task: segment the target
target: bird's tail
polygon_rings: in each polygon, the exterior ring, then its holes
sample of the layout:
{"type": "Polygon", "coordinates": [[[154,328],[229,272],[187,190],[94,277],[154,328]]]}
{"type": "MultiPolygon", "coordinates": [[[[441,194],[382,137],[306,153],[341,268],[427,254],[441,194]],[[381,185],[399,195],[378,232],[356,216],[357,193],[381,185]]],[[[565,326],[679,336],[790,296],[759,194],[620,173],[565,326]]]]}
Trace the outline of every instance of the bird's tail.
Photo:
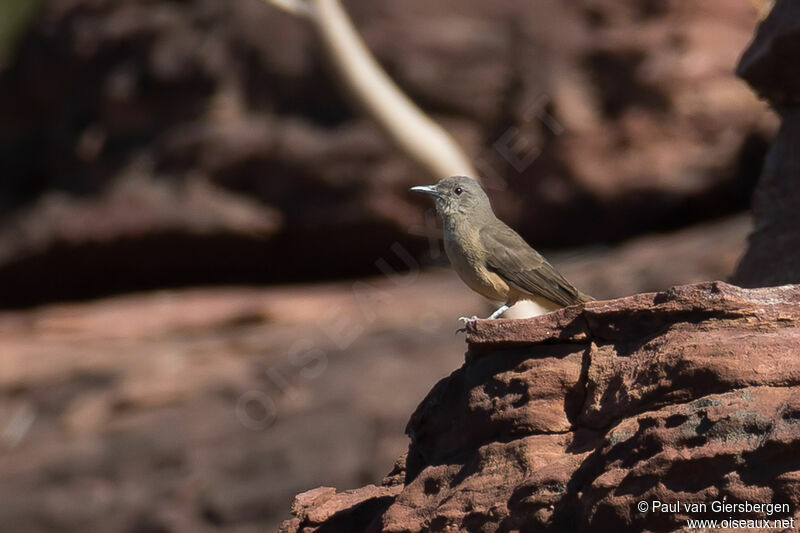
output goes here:
{"type": "Polygon", "coordinates": [[[593,301],[596,299],[591,296],[582,292],[578,291],[578,300],[581,302],[588,302],[593,301]]]}

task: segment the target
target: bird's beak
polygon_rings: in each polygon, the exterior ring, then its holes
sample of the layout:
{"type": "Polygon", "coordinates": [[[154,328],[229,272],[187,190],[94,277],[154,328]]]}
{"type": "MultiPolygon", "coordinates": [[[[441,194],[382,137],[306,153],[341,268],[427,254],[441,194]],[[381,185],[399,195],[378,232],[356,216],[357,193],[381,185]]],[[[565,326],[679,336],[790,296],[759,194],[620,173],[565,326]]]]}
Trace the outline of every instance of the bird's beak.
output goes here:
{"type": "Polygon", "coordinates": [[[436,197],[440,197],[440,194],[435,185],[429,185],[427,186],[417,186],[410,188],[410,191],[422,193],[436,197]]]}

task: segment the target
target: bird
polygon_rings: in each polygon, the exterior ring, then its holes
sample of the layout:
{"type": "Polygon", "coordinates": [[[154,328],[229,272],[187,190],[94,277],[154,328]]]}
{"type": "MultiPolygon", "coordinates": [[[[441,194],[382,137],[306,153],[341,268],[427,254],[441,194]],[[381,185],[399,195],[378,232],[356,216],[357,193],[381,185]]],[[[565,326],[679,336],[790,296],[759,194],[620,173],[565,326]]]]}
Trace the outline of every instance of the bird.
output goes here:
{"type": "MultiPolygon", "coordinates": [[[[445,251],[454,270],[468,287],[489,300],[503,303],[487,319],[497,319],[519,300],[531,300],[549,311],[594,300],[577,289],[515,231],[497,218],[487,195],[477,180],[466,176],[453,176],[442,179],[434,185],[411,187],[411,191],[434,197],[437,212],[442,219],[445,251]]],[[[476,316],[459,318],[465,323],[477,320],[476,316]]]]}

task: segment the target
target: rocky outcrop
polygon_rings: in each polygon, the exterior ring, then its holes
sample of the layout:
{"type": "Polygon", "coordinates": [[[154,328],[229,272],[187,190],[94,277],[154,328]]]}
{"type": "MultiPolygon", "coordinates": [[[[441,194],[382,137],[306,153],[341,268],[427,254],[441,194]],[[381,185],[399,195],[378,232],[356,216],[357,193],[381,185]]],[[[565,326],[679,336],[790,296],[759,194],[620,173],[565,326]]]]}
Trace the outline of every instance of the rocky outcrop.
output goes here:
{"type": "Polygon", "coordinates": [[[258,279],[260,270],[275,262],[261,250],[281,228],[281,215],[273,209],[202,180],[178,184],[154,180],[144,177],[132,177],[115,183],[113,187],[91,199],[59,194],[48,195],[30,209],[8,218],[0,228],[0,267],[3,289],[0,293],[0,307],[21,306],[56,300],[88,298],[113,292],[147,288],[157,284],[184,286],[199,282],[225,281],[234,269],[241,280],[258,279]],[[246,254],[250,263],[235,261],[236,254],[246,254]]]}
{"type": "Polygon", "coordinates": [[[294,518],[284,523],[283,532],[340,531],[399,532],[444,531],[672,531],[685,526],[687,519],[782,519],[800,515],[800,286],[747,290],[717,281],[609,301],[597,301],[527,320],[477,321],[466,332],[469,345],[464,365],[437,384],[413,414],[407,428],[410,442],[408,453],[382,485],[338,493],[328,487],[299,495],[292,508],[294,518]],[[762,513],[714,513],[712,501],[786,503],[790,510],[767,516],[762,513]],[[640,501],[708,503],[708,512],[639,510],[640,501]]]}
{"type": "MultiPolygon", "coordinates": [[[[194,240],[192,225],[176,227],[177,239],[163,239],[157,221],[150,230],[133,235],[110,223],[104,241],[93,240],[93,228],[87,227],[85,238],[67,238],[56,227],[41,227],[45,248],[15,242],[13,248],[21,253],[0,261],[0,285],[15,285],[22,273],[37,271],[28,281],[29,304],[54,294],[37,287],[68,285],[85,296],[93,292],[173,285],[176,275],[124,268],[125,259],[108,264],[101,253],[85,254],[83,241],[92,239],[94,250],[122,257],[161,257],[161,264],[185,281],[295,281],[378,273],[375,260],[387,251],[387,243],[399,242],[415,256],[424,255],[428,243],[421,236],[427,202],[407,194],[407,187],[429,179],[378,133],[376,127],[352,110],[336,90],[308,27],[257,0],[44,0],[17,53],[0,73],[0,216],[39,218],[41,205],[35,200],[62,192],[81,197],[89,209],[105,209],[105,193],[121,175],[140,169],[151,178],[172,184],[208,180],[248,206],[254,200],[282,217],[282,226],[265,238],[255,242],[249,234],[228,228],[213,239],[194,240]],[[86,284],[84,270],[106,268],[116,285],[86,284]],[[187,262],[170,252],[189,242],[204,250],[187,262]]],[[[756,12],[746,2],[720,2],[698,10],[691,3],[596,0],[578,2],[348,1],[345,4],[368,45],[406,93],[457,137],[486,179],[501,216],[540,248],[616,242],[636,234],[682,227],[699,220],[746,209],[775,119],[732,72],[738,53],[745,45],[756,22],[756,12]]],[[[151,221],[143,211],[137,224],[145,231],[151,221]]]]}
{"type": "Polygon", "coordinates": [[[800,4],[789,0],[778,0],[767,17],[760,26],[753,42],[745,52],[739,64],[738,73],[763,97],[767,98],[780,114],[783,122],[771,148],[754,195],[753,210],[756,228],[750,239],[750,246],[740,264],[733,280],[744,287],[769,286],[800,282],[800,154],[796,148],[800,142],[800,75],[796,66],[800,61],[800,4]]]}
{"type": "Polygon", "coordinates": [[[780,107],[800,104],[800,75],[794,67],[800,59],[800,6],[790,0],[777,0],[771,8],[767,16],[759,26],[753,41],[744,52],[737,69],[737,74],[747,81],[759,95],[780,107]]]}
{"type": "MultiPolygon", "coordinates": [[[[30,310],[0,312],[0,529],[4,533],[83,533],[90,531],[197,533],[275,532],[286,517],[288,504],[297,493],[322,484],[351,488],[380,480],[397,456],[407,451],[408,442],[402,430],[414,408],[436,382],[463,362],[463,338],[454,334],[457,314],[480,314],[486,304],[451,271],[429,271],[354,282],[300,285],[287,287],[199,288],[120,296],[99,301],[41,306],[30,310]],[[256,420],[240,422],[239,401],[251,397],[275,404],[274,419],[262,420],[265,411],[246,412],[256,420]]],[[[660,289],[668,279],[674,283],[723,278],[734,268],[750,226],[746,216],[708,226],[640,239],[613,249],[595,249],[580,256],[554,257],[557,268],[590,294],[605,298],[660,289]]],[[[259,221],[212,207],[225,199],[218,191],[164,190],[157,186],[147,196],[133,183],[127,191],[108,191],[108,204],[148,210],[166,231],[182,223],[195,230],[197,242],[187,260],[203,252],[204,233],[259,221]],[[161,209],[175,194],[191,194],[192,202],[208,209],[203,213],[161,209]]],[[[15,228],[40,237],[39,224],[59,227],[65,237],[76,238],[75,225],[93,225],[96,239],[112,221],[104,212],[80,210],[66,200],[48,205],[44,218],[22,220],[15,228]]],[[[149,267],[148,258],[118,252],[130,269],[149,267]]],[[[134,235],[138,227],[122,217],[114,229],[134,235]]],[[[22,276],[0,296],[14,294],[25,288],[22,276]]],[[[306,498],[297,509],[321,504],[306,498]]],[[[335,509],[343,504],[337,497],[326,508],[335,509]]],[[[324,519],[324,515],[311,513],[308,522],[324,519]]]]}
{"type": "Polygon", "coordinates": [[[413,408],[438,379],[460,364],[462,339],[452,334],[457,325],[451,309],[477,310],[482,302],[450,272],[439,272],[404,278],[282,287],[200,288],[119,296],[105,300],[44,306],[32,310],[0,311],[0,529],[4,533],[107,533],[214,533],[275,532],[287,515],[287,504],[294,495],[325,480],[334,486],[360,486],[367,479],[378,481],[408,445],[401,430],[413,408]]]}

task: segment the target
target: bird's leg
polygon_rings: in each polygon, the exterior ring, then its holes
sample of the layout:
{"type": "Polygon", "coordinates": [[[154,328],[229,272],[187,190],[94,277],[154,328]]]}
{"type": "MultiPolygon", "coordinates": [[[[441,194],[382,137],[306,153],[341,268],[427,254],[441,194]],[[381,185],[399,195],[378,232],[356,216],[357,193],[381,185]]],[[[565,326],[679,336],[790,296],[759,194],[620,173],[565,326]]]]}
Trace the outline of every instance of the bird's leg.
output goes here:
{"type": "Polygon", "coordinates": [[[491,314],[487,319],[495,319],[497,318],[509,309],[510,307],[509,303],[505,303],[491,314]]]}
{"type": "MultiPolygon", "coordinates": [[[[510,308],[510,303],[506,303],[493,312],[490,316],[487,317],[487,320],[496,319],[510,308]]],[[[471,317],[461,317],[458,319],[466,324],[475,321],[479,319],[476,315],[471,317]]]]}
{"type": "MultiPolygon", "coordinates": [[[[506,303],[492,313],[486,320],[496,319],[497,318],[510,308],[510,304],[506,303]]],[[[460,317],[458,320],[464,322],[465,326],[470,323],[479,319],[476,315],[471,317],[460,317]]],[[[457,333],[466,331],[466,327],[458,330],[455,332],[457,333]]]]}

